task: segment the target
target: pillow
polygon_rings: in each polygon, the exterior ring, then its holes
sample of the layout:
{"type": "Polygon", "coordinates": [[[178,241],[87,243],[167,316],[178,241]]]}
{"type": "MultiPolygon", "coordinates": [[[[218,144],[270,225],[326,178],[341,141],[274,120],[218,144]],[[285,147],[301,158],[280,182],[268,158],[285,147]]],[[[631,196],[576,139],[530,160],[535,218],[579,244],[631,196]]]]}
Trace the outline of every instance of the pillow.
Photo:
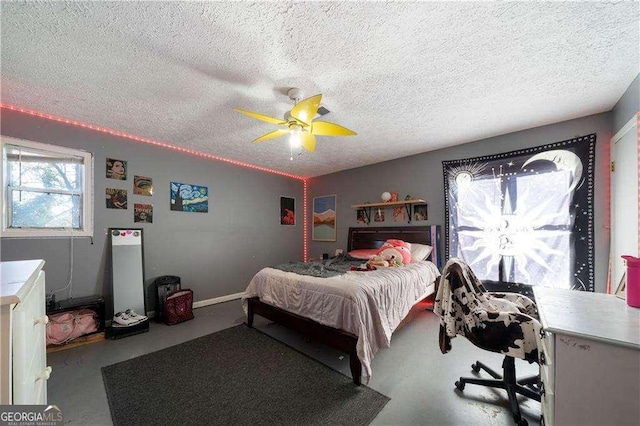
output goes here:
{"type": "Polygon", "coordinates": [[[372,248],[374,249],[358,249],[348,252],[348,255],[354,258],[365,260],[369,260],[370,259],[377,254],[378,250],[379,249],[372,248]]]}
{"type": "Polygon", "coordinates": [[[412,243],[411,246],[411,250],[412,262],[421,261],[427,259],[431,253],[433,248],[431,246],[422,244],[412,243]]]}

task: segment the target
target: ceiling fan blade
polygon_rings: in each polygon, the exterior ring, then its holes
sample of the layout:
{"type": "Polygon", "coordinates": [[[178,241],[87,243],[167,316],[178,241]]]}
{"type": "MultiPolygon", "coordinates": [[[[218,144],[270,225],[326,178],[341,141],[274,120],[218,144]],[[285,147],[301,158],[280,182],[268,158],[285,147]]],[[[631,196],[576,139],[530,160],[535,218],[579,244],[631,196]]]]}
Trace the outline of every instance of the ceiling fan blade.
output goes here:
{"type": "Polygon", "coordinates": [[[315,149],[316,140],[314,135],[306,131],[301,133],[301,146],[310,152],[313,152],[315,149]]]}
{"type": "Polygon", "coordinates": [[[287,121],[262,114],[246,110],[239,108],[232,108],[238,112],[259,120],[274,124],[287,124],[287,121]]]}
{"type": "Polygon", "coordinates": [[[288,129],[279,129],[264,135],[252,141],[252,143],[256,143],[275,138],[283,136],[289,134],[289,133],[288,129]]]}
{"type": "Polygon", "coordinates": [[[337,124],[328,122],[314,121],[311,127],[311,133],[316,135],[331,136],[344,136],[357,135],[357,133],[351,130],[337,124]]]}
{"type": "Polygon", "coordinates": [[[317,113],[322,97],[321,93],[319,94],[303,100],[294,106],[291,111],[291,116],[297,120],[307,125],[311,124],[313,119],[317,113]]]}

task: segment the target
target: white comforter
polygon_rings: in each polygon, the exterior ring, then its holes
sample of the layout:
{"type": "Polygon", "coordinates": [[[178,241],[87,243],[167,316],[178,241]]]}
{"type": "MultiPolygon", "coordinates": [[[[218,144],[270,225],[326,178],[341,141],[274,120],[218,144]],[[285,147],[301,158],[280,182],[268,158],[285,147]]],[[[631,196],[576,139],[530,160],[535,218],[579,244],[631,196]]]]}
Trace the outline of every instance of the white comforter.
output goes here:
{"type": "Polygon", "coordinates": [[[328,326],[340,329],[358,336],[357,353],[362,365],[362,382],[366,384],[371,376],[371,362],[376,352],[381,348],[389,347],[392,333],[409,312],[414,304],[434,292],[435,282],[440,275],[436,265],[427,261],[421,261],[397,268],[380,268],[374,271],[361,272],[353,271],[331,278],[321,278],[297,274],[270,268],[264,268],[255,275],[249,284],[243,296],[243,307],[246,314],[247,308],[246,299],[258,296],[262,301],[328,326]]]}

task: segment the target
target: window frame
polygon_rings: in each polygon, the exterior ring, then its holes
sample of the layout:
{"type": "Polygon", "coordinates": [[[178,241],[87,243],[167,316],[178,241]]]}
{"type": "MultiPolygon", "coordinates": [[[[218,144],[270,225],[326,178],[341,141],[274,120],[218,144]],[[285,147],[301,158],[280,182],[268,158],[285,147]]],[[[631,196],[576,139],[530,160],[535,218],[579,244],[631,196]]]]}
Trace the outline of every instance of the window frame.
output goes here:
{"type": "MultiPolygon", "coordinates": [[[[0,165],[0,190],[2,202],[2,225],[0,229],[0,238],[59,237],[71,236],[86,237],[93,237],[94,228],[93,221],[94,212],[93,205],[94,194],[93,181],[94,158],[92,153],[82,150],[3,136],[0,136],[0,147],[2,154],[2,161],[0,165]],[[81,200],[82,213],[79,218],[81,224],[79,229],[66,227],[54,228],[17,228],[9,227],[9,222],[12,205],[10,198],[11,192],[20,188],[15,186],[11,191],[8,187],[9,181],[7,164],[8,160],[5,145],[9,145],[44,151],[53,154],[77,156],[83,158],[84,174],[83,172],[81,200]]],[[[41,192],[59,192],[55,190],[41,192]]],[[[72,192],[64,192],[69,195],[72,192]]],[[[39,192],[38,188],[33,191],[39,192]]]]}

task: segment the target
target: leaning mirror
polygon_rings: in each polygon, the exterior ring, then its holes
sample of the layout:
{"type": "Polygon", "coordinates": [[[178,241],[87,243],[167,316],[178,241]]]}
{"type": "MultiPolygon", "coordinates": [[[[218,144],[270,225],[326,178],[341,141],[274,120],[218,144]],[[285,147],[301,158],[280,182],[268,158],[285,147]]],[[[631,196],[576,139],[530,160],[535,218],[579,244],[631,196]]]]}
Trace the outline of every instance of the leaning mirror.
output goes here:
{"type": "MultiPolygon", "coordinates": [[[[109,232],[111,240],[111,260],[113,307],[114,314],[131,310],[140,315],[146,315],[146,304],[144,280],[143,232],[140,228],[132,229],[110,228],[109,232]]],[[[136,327],[119,327],[115,331],[115,326],[120,324],[112,324],[110,337],[115,338],[129,334],[148,330],[148,320],[143,323],[138,323],[136,327]]]]}

